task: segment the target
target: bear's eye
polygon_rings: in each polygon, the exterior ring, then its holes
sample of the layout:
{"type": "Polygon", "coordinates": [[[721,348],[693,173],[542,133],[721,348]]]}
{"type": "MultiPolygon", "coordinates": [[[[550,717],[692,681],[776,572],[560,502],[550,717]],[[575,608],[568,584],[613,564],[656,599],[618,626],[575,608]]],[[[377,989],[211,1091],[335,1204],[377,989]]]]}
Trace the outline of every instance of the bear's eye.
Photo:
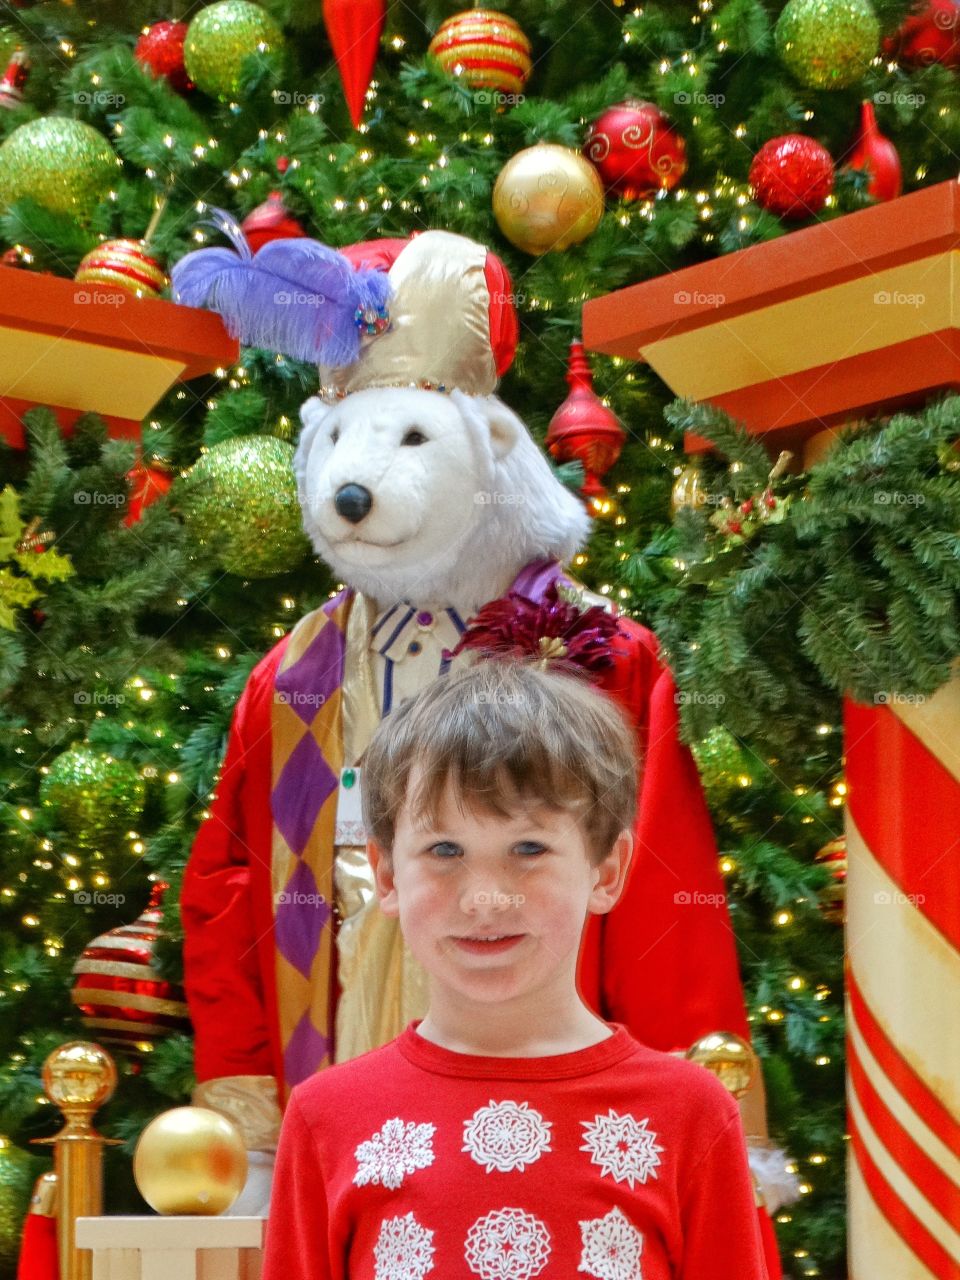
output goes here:
{"type": "Polygon", "coordinates": [[[422,432],[417,429],[411,429],[406,432],[402,440],[402,445],[419,445],[426,442],[427,438],[422,432]]]}
{"type": "Polygon", "coordinates": [[[331,434],[331,443],[335,446],[339,439],[339,430],[335,428],[334,429],[331,434]]]}

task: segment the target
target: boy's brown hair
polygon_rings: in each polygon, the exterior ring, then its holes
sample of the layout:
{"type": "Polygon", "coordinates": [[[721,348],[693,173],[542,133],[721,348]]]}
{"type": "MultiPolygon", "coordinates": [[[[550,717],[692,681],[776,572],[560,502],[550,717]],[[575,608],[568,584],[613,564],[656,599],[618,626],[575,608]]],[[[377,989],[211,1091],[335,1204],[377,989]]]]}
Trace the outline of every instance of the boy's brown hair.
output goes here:
{"type": "Polygon", "coordinates": [[[518,809],[532,804],[575,814],[595,865],[609,854],[620,830],[631,829],[635,820],[638,770],[634,732],[619,705],[577,675],[541,669],[531,661],[488,659],[434,682],[415,697],[400,704],[379,725],[362,760],[362,810],[367,834],[390,856],[393,846],[397,819],[406,800],[411,771],[415,763],[423,769],[417,795],[409,797],[414,816],[434,825],[448,780],[461,807],[514,817],[518,809]]]}

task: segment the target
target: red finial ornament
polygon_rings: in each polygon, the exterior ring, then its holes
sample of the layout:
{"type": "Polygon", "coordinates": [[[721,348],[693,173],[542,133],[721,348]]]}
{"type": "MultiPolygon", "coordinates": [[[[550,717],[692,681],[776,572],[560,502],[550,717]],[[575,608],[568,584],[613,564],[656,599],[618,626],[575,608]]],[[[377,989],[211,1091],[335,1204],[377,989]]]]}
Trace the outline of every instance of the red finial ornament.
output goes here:
{"type": "Polygon", "coordinates": [[[571,344],[566,380],[570,388],[568,396],[552,417],[546,436],[546,445],[552,456],[561,462],[577,460],[584,466],[585,478],[581,493],[585,500],[594,503],[608,496],[599,478],[617,461],[626,436],[615,414],[603,404],[593,389],[592,372],[581,340],[574,340],[571,344]]]}
{"type": "Polygon", "coordinates": [[[340,75],[352,123],[356,129],[362,121],[365,97],[372,75],[386,18],[386,6],[384,0],[323,0],[323,18],[340,75]]]}
{"type": "Polygon", "coordinates": [[[865,171],[871,176],[866,190],[879,201],[888,201],[899,197],[902,189],[902,170],[899,155],[893,142],[880,133],[877,123],[873,103],[868,100],[862,103],[859,135],[854,149],[846,166],[851,169],[865,171]]]}

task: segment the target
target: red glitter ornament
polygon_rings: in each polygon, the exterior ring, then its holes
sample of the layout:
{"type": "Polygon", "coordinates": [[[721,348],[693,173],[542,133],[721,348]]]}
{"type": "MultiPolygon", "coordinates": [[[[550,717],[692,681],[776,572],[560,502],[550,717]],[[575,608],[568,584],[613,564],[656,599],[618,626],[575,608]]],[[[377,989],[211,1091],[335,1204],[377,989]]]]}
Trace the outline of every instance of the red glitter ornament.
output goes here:
{"type": "Polygon", "coordinates": [[[134,923],[121,926],[97,937],[85,947],[73,970],[77,976],[71,999],[83,1016],[83,1022],[101,1042],[134,1053],[148,1051],[156,1040],[174,1031],[186,1031],[189,1027],[189,1015],[182,988],[159,977],[154,967],[153,955],[156,942],[162,931],[162,897],[169,885],[158,881],[153,887],[148,906],[134,923]]]}
{"type": "Polygon", "coordinates": [[[585,499],[594,502],[607,496],[599,477],[609,469],[619,457],[625,434],[615,414],[603,404],[593,389],[591,369],[581,340],[571,342],[566,380],[570,388],[568,396],[552,417],[545,441],[550,454],[560,462],[576,460],[582,463],[585,473],[585,480],[581,491],[585,499]]]}
{"type": "Polygon", "coordinates": [[[833,187],[834,167],[830,153],[819,142],[805,135],[791,134],[771,139],[758,151],[751,166],[749,180],[758,203],[771,212],[788,219],[802,219],[819,212],[833,187]]]}
{"type": "Polygon", "coordinates": [[[956,0],[923,0],[906,19],[897,32],[883,41],[883,53],[894,58],[903,66],[909,68],[927,66],[936,63],[953,68],[960,66],[960,2],[956,0]]]}
{"type": "Polygon", "coordinates": [[[164,77],[177,92],[185,92],[196,88],[185,70],[183,46],[188,24],[183,22],[161,21],[149,26],[138,39],[134,52],[136,59],[158,78],[164,77]]]}
{"type": "Polygon", "coordinates": [[[275,190],[270,193],[267,200],[255,208],[241,223],[241,227],[251,248],[255,252],[265,244],[275,239],[305,237],[306,233],[301,225],[290,213],[284,204],[282,194],[275,190]]]}
{"type": "Polygon", "coordinates": [[[583,153],[596,167],[607,190],[628,199],[646,198],[660,190],[670,190],[678,184],[687,169],[686,146],[684,139],[666,115],[653,103],[630,99],[609,108],[592,124],[583,147],[583,153]]]}
{"type": "Polygon", "coordinates": [[[902,193],[902,169],[898,152],[893,142],[880,133],[877,123],[873,103],[866,101],[862,103],[860,130],[857,142],[845,167],[870,174],[867,191],[880,201],[893,200],[902,193]]]}

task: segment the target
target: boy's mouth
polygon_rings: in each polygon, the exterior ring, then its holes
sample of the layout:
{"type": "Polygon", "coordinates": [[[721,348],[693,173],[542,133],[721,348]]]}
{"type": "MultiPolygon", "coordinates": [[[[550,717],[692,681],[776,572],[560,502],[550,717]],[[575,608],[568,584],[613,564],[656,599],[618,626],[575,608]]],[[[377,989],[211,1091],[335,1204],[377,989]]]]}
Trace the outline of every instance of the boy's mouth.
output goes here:
{"type": "Polygon", "coordinates": [[[504,935],[473,935],[455,938],[458,945],[469,951],[480,954],[499,952],[507,949],[523,939],[527,935],[504,935]]]}

